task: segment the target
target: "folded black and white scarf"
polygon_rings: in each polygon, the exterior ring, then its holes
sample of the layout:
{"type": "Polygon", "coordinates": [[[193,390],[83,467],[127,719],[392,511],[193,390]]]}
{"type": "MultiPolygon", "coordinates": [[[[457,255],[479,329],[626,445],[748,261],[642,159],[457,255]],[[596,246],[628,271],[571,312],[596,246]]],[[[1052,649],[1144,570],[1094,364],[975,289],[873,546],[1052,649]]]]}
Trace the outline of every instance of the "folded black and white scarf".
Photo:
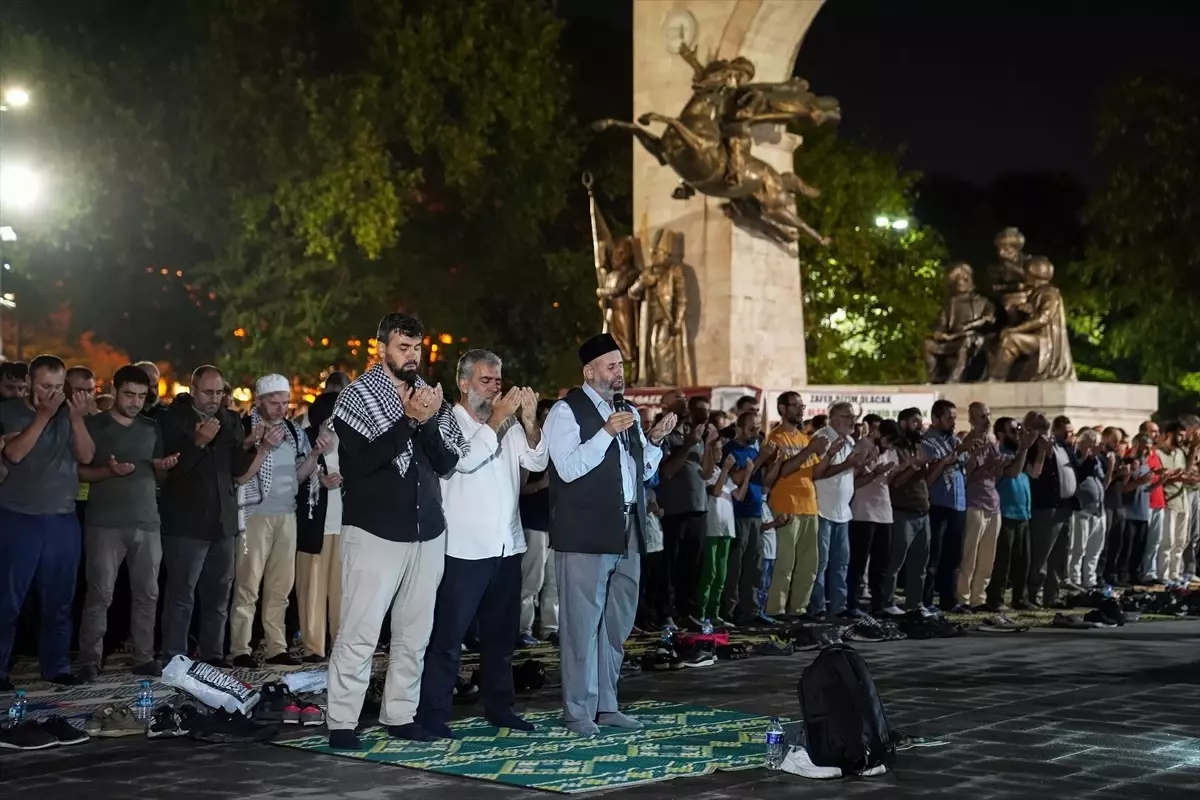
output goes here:
{"type": "MultiPolygon", "coordinates": [[[[261,503],[269,495],[273,478],[275,452],[268,450],[255,477],[239,488],[239,504],[243,509],[261,503]]],[[[297,467],[306,460],[311,450],[307,436],[297,431],[293,424],[285,421],[285,435],[291,436],[295,450],[297,467]]],[[[307,480],[308,500],[308,513],[310,520],[319,497],[319,470],[314,470],[307,480]]],[[[257,407],[251,410],[250,425],[251,430],[264,422],[257,407]]]]}
{"type": "MultiPolygon", "coordinates": [[[[406,416],[396,388],[382,364],[376,364],[340,392],[332,414],[372,442],[406,416]]],[[[443,441],[449,449],[461,458],[469,454],[469,446],[452,411],[452,406],[445,401],[436,413],[436,421],[443,441]]],[[[411,438],[405,448],[393,461],[401,475],[406,475],[412,456],[413,446],[411,438]]],[[[414,384],[417,389],[428,385],[419,376],[414,384]]]]}

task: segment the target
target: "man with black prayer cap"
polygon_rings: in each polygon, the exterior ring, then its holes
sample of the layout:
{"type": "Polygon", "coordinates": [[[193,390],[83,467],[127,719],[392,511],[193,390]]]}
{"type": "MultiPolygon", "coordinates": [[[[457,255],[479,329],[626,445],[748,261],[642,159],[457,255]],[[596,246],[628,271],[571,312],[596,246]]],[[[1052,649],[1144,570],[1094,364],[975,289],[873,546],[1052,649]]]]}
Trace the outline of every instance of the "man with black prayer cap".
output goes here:
{"type": "Polygon", "coordinates": [[[543,428],[550,456],[551,545],[554,549],[560,601],[559,626],[565,727],[584,736],[597,735],[601,726],[638,730],[643,724],[617,710],[617,687],[623,656],[623,642],[631,632],[637,605],[641,555],[645,547],[646,504],[643,483],[655,473],[663,455],[659,443],[675,427],[676,415],[668,413],[646,434],[642,433],[635,410],[613,399],[624,390],[623,359],[613,336],[601,333],[585,342],[579,350],[585,384],[554,405],[543,428]]]}

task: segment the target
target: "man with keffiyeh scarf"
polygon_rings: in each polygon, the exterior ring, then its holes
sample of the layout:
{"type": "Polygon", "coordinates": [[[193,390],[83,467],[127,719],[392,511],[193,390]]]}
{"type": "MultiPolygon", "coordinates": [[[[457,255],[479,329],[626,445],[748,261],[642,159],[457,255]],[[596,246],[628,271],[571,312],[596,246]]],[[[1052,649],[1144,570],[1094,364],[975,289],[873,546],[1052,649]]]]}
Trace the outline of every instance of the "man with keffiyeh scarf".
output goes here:
{"type": "Polygon", "coordinates": [[[261,588],[265,659],[268,664],[293,667],[301,663],[287,651],[285,615],[295,577],[297,496],[304,499],[298,513],[310,514],[319,490],[316,468],[329,440],[322,437],[310,448],[307,438],[286,418],[291,387],[286,377],[277,374],[261,377],[256,384],[256,403],[246,423],[246,434],[256,445],[256,455],[249,469],[235,479],[239,486],[239,506],[245,517],[244,538],[237,545],[235,583],[230,635],[233,664],[238,667],[253,668],[259,666],[250,649],[253,622],[261,588]]]}
{"type": "Polygon", "coordinates": [[[328,687],[328,722],[331,748],[358,750],[361,745],[355,732],[370,677],[372,659],[385,613],[391,610],[391,644],[380,721],[394,737],[427,742],[437,738],[415,722],[425,655],[433,623],[434,603],[444,568],[445,530],[439,478],[450,474],[470,449],[439,386],[430,388],[418,375],[425,331],[419,319],[395,312],[381,319],[377,336],[381,360],[340,393],[333,413],[343,485],[342,624],[331,654],[328,687]]]}

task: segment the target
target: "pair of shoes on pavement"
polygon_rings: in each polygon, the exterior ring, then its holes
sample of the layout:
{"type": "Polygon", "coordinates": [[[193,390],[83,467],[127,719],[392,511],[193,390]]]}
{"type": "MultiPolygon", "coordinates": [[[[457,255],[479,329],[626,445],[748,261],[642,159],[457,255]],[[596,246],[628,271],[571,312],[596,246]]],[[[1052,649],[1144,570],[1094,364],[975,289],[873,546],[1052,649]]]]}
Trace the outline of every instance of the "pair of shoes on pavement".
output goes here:
{"type": "Polygon", "coordinates": [[[214,743],[242,743],[267,741],[278,733],[278,725],[257,721],[247,717],[240,711],[230,713],[222,709],[211,714],[195,716],[187,733],[192,740],[214,743]]]}
{"type": "Polygon", "coordinates": [[[285,651],[260,661],[252,654],[244,654],[234,657],[232,661],[232,667],[251,669],[260,669],[264,666],[277,666],[294,667],[301,666],[304,662],[285,651]]]}
{"type": "Polygon", "coordinates": [[[264,683],[260,691],[260,700],[254,710],[254,719],[264,722],[313,727],[323,724],[325,720],[324,715],[320,708],[314,704],[300,699],[281,681],[264,683]]]}
{"type": "Polygon", "coordinates": [[[90,740],[88,733],[75,727],[62,717],[55,715],[38,721],[27,720],[15,726],[0,730],[0,749],[23,750],[38,750],[84,743],[90,740]]]}
{"type": "Polygon", "coordinates": [[[163,704],[156,709],[149,725],[146,730],[146,738],[179,738],[189,734],[197,719],[201,716],[199,710],[193,704],[183,704],[176,708],[168,704],[163,704]]]}
{"type": "Polygon", "coordinates": [[[101,738],[116,738],[145,735],[148,725],[146,721],[138,720],[129,706],[124,704],[110,704],[97,713],[92,714],[86,724],[85,729],[90,736],[101,738]]]}

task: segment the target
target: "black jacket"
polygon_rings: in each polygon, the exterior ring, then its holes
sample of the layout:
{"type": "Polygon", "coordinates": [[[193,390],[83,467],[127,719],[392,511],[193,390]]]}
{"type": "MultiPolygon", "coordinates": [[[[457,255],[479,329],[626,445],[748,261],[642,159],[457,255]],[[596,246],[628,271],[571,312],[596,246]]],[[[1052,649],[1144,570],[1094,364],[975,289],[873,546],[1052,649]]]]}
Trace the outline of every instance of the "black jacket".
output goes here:
{"type": "MultiPolygon", "coordinates": [[[[297,495],[297,551],[316,555],[322,552],[325,533],[325,520],[328,508],[329,490],[320,486],[316,503],[312,508],[310,517],[309,508],[308,482],[301,482],[297,495]]],[[[319,431],[319,427],[311,426],[305,431],[311,444],[315,444],[319,431]]],[[[324,474],[327,469],[325,458],[322,454],[318,461],[318,474],[324,474]]],[[[340,487],[334,491],[342,492],[340,487]]]]}
{"type": "MultiPolygon", "coordinates": [[[[1078,510],[1078,501],[1074,496],[1067,498],[1060,498],[1059,467],[1053,449],[1046,454],[1041,473],[1037,479],[1031,479],[1031,509],[1036,510],[1052,510],[1058,508],[1078,510]]],[[[1076,472],[1077,482],[1082,479],[1078,474],[1078,460],[1075,448],[1055,439],[1054,445],[1064,448],[1068,456],[1068,468],[1076,472]]]]}
{"type": "Polygon", "coordinates": [[[445,531],[445,520],[442,509],[439,477],[451,474],[459,458],[444,442],[435,418],[420,426],[406,416],[379,437],[371,441],[336,417],[334,424],[339,440],[339,464],[343,482],[343,525],[357,527],[386,540],[408,542],[433,540],[445,531]],[[405,475],[401,475],[393,461],[405,448],[411,439],[413,446],[412,457],[405,475]]]}
{"type": "Polygon", "coordinates": [[[254,460],[254,450],[243,448],[242,427],[237,416],[228,410],[219,411],[220,429],[214,439],[201,449],[194,442],[195,431],[200,419],[188,394],[180,394],[159,418],[165,454],[179,453],[179,461],[161,485],[160,508],[163,535],[176,535],[215,541],[236,536],[238,532],[238,512],[235,477],[244,474],[254,460]]]}

